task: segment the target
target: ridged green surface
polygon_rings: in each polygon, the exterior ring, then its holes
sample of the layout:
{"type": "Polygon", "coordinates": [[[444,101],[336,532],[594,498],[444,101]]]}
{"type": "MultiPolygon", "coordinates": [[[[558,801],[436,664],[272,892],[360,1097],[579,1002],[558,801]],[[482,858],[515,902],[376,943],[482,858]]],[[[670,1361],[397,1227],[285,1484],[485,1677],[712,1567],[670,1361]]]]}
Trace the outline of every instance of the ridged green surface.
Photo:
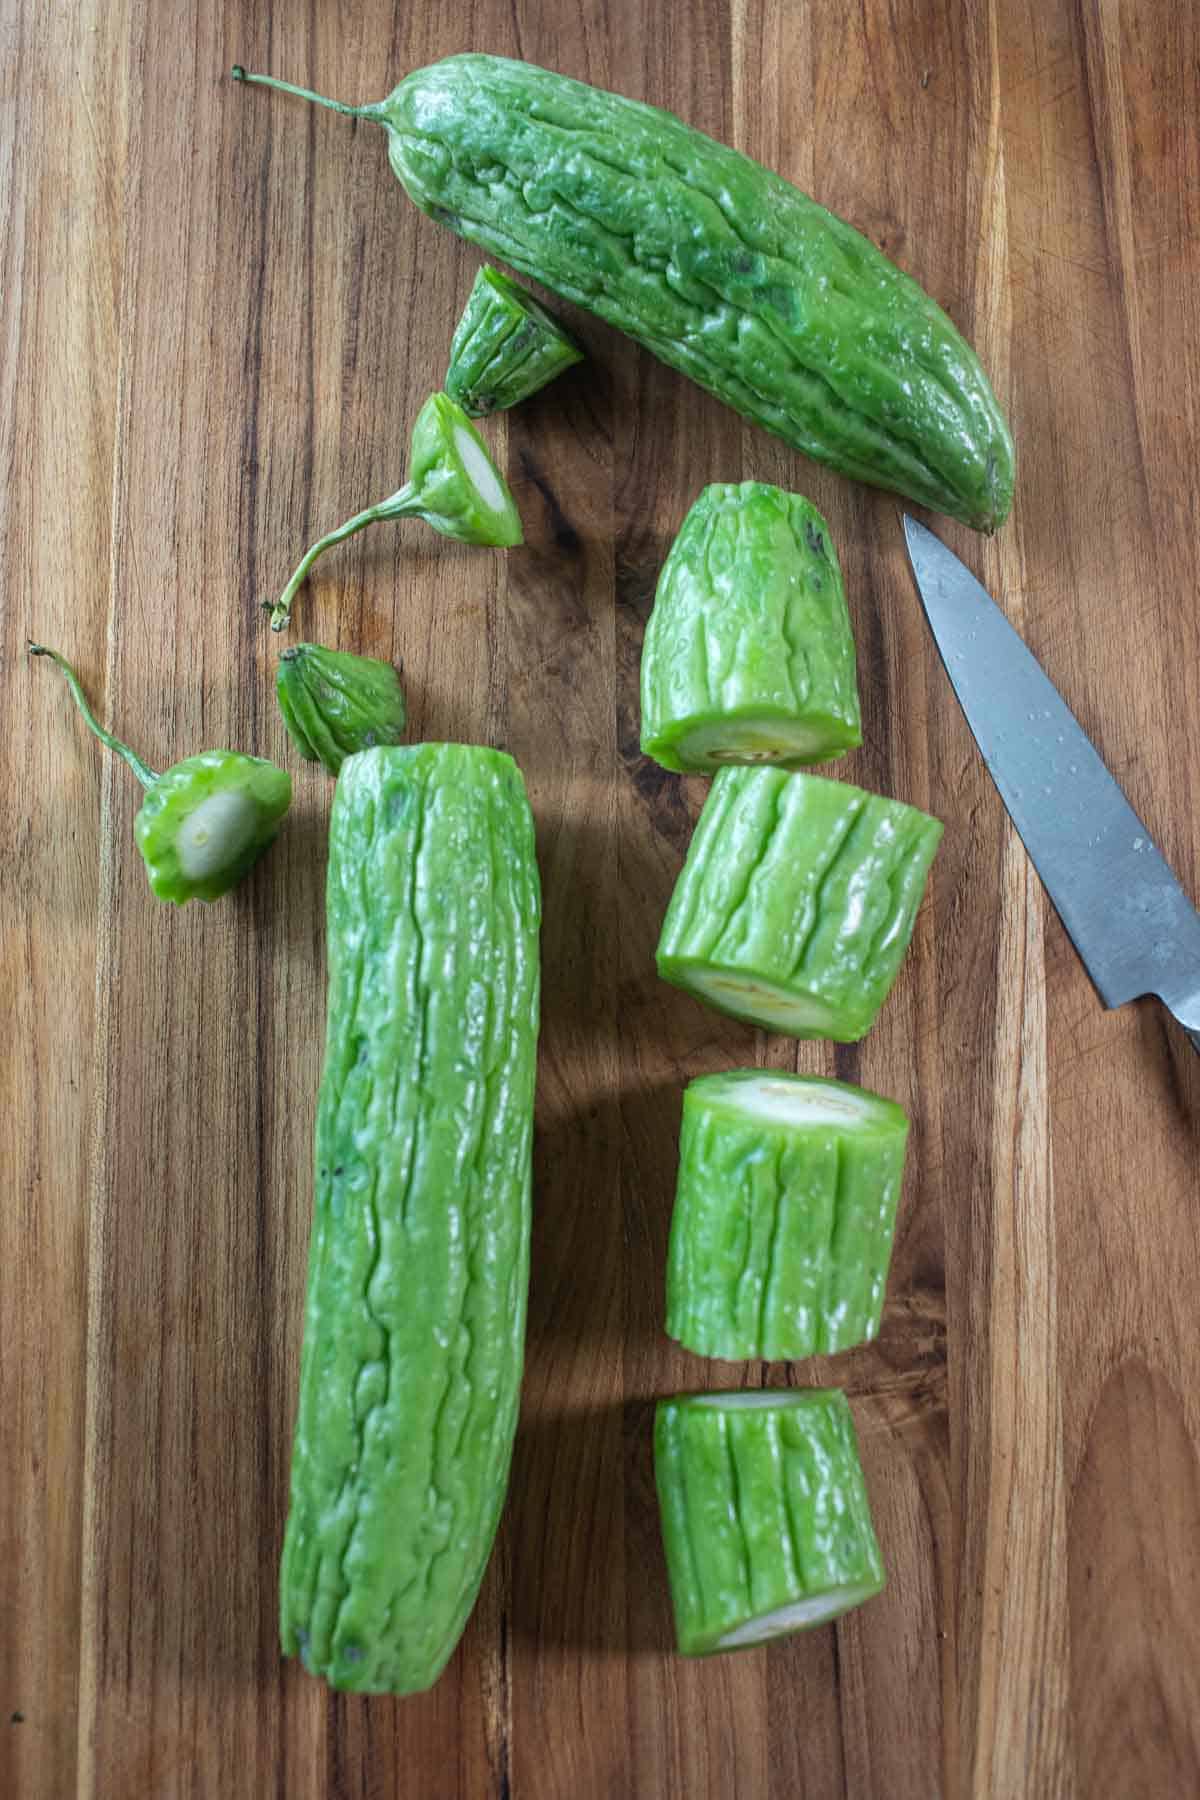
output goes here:
{"type": "Polygon", "coordinates": [[[696,1354],[727,1359],[780,1360],[835,1353],[873,1338],[879,1330],[909,1127],[903,1111],[892,1102],[846,1084],[775,1071],[745,1070],[695,1079],[684,1092],[678,1179],[667,1264],[667,1333],[696,1354]]]}
{"type": "Polygon", "coordinates": [[[321,762],[327,772],[336,777],[348,756],[378,745],[396,744],[402,739],[407,714],[399,674],[389,662],[311,644],[299,644],[283,652],[276,670],[277,700],[292,742],[303,759],[321,762]]]}
{"type": "Polygon", "coordinates": [[[725,1011],[788,1035],[855,1042],[869,1030],[890,990],[908,942],[943,825],[916,809],[825,778],[767,768],[727,767],[716,774],[665,917],[656,956],[659,975],[725,1011]]]}
{"type": "Polygon", "coordinates": [[[567,299],[588,308],[794,447],[854,478],[889,488],[986,531],[1003,521],[1011,505],[1014,460],[1007,425],[977,358],[942,310],[867,239],[773,173],[660,110],[523,63],[470,53],[410,73],[383,103],[359,110],[388,129],[390,165],[415,203],[430,215],[567,299]]]}
{"type": "Polygon", "coordinates": [[[474,418],[505,410],[531,396],[571,365],[583,360],[583,354],[564,327],[532,296],[501,272],[486,265],[479,270],[452,343],[444,392],[474,418]]]}
{"type": "Polygon", "coordinates": [[[768,763],[789,768],[833,759],[862,742],[855,650],[838,561],[824,517],[805,499],[764,483],[746,482],[707,486],[688,512],[659,578],[654,607],[646,629],[641,665],[641,749],[668,769],[708,771],[727,763],[768,763]]]}
{"type": "Polygon", "coordinates": [[[736,1394],[680,1397],[658,1403],[655,1428],[655,1472],[678,1647],[687,1656],[737,1648],[835,1617],[882,1589],[886,1577],[873,1529],[849,1405],[839,1390],[742,1391],[736,1394]]]}
{"type": "Polygon", "coordinates": [[[282,1647],[338,1688],[404,1694],[429,1687],[452,1652],[475,1600],[503,1503],[518,1407],[528,1278],[532,1114],[538,1017],[539,892],[532,822],[519,770],[500,752],[457,745],[372,749],[346,762],[332,810],[327,898],[329,971],[327,1043],[317,1116],[315,1209],[289,1511],[281,1572],[282,1647]]]}

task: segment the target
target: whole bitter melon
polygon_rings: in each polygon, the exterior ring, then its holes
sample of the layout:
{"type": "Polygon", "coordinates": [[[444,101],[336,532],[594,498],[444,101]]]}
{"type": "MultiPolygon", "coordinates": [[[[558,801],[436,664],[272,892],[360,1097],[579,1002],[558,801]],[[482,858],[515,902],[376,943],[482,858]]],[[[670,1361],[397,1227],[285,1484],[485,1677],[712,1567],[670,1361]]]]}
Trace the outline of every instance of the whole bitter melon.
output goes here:
{"type": "Polygon", "coordinates": [[[863,236],[774,173],[662,111],[531,65],[486,55],[466,53],[413,72],[382,103],[350,108],[284,82],[233,72],[383,125],[392,169],[420,209],[568,300],[593,311],[748,417],[816,460],[990,532],[1005,519],[1011,505],[1014,471],[1009,429],[977,357],[936,303],[863,236]]]}
{"type": "Polygon", "coordinates": [[[762,482],[708,485],[690,508],[662,569],[644,641],[641,664],[641,749],[669,770],[711,772],[726,763],[770,763],[787,769],[832,760],[862,742],[855,647],[836,553],[824,518],[807,499],[762,482]]]}
{"type": "Polygon", "coordinates": [[[373,748],[346,760],[332,808],[327,898],[329,974],[327,1042],[316,1124],[316,1194],[290,1504],[281,1569],[282,1648],[339,1689],[402,1694],[425,1690],[445,1667],[475,1601],[504,1499],[519,1400],[528,1278],[532,1117],[538,1011],[539,891],[531,816],[517,765],[500,752],[460,745],[373,748]]]}

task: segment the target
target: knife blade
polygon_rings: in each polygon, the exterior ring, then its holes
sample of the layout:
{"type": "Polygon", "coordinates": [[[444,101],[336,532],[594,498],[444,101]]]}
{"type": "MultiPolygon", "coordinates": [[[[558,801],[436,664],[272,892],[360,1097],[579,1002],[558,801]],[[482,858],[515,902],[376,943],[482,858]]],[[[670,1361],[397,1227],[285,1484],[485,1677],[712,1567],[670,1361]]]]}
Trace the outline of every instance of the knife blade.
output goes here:
{"type": "Polygon", "coordinates": [[[942,661],[971,730],[1016,829],[1104,1005],[1111,1008],[1141,996],[1156,995],[1183,1027],[1200,1052],[1200,916],[1083,730],[1035,657],[973,574],[930,530],[906,514],[903,527],[918,592],[942,661]]]}

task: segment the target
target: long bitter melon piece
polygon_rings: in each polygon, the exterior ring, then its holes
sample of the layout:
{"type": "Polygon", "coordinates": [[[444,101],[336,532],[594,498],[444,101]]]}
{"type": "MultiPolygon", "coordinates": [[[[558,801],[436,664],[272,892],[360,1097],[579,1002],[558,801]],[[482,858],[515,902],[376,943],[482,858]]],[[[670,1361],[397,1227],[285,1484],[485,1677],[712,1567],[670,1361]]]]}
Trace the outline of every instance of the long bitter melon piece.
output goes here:
{"type": "Polygon", "coordinates": [[[850,1408],[841,1390],[744,1391],[674,1398],[657,1405],[654,1464],[679,1651],[688,1656],[753,1646],[835,1618],[881,1591],[886,1577],[872,1524],[850,1408]]]}
{"type": "Polygon", "coordinates": [[[834,759],[862,741],[855,650],[838,561],[823,517],[807,499],[760,482],[707,486],[690,509],[663,567],[645,637],[641,665],[641,749],[669,770],[711,771],[726,763],[767,763],[790,768],[834,759]]]}
{"type": "Polygon", "coordinates": [[[940,822],[917,809],[830,779],[769,768],[725,767],[715,776],[664,920],[656,957],[660,976],[723,1010],[771,1030],[799,1037],[854,1041],[868,1032],[896,978],[943,828],[940,822]]]}
{"type": "Polygon", "coordinates": [[[524,63],[487,55],[456,55],[410,74],[381,102],[356,108],[235,66],[235,78],[273,86],[385,127],[391,168],[415,204],[435,219],[560,295],[592,311],[798,450],[852,477],[889,489],[990,532],[1004,520],[1011,506],[1015,463],[1008,426],[978,359],[941,308],[870,241],[782,178],[658,109],[524,63]]]}
{"type": "Polygon", "coordinates": [[[726,1359],[780,1360],[835,1353],[873,1338],[879,1329],[909,1128],[906,1116],[895,1103],[843,1082],[756,1068],[699,1077],[685,1089],[667,1280],[667,1333],[696,1354],[726,1359]]]}
{"type": "Polygon", "coordinates": [[[426,1689],[444,1668],[474,1604],[504,1500],[516,1421],[523,1353],[529,1252],[532,1113],[538,1015],[539,892],[532,821],[520,772],[502,752],[460,745],[431,744],[362,751],[343,765],[332,809],[327,895],[329,990],[326,1052],[317,1112],[315,1208],[289,1510],[281,1569],[282,1648],[338,1689],[405,1694],[426,1689]]]}

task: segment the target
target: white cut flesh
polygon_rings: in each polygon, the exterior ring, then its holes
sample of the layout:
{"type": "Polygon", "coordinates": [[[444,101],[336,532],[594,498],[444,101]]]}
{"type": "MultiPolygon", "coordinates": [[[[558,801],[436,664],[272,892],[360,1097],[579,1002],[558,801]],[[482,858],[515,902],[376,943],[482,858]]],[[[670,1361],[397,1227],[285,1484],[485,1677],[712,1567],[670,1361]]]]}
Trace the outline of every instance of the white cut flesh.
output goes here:
{"type": "Polygon", "coordinates": [[[714,1646],[717,1650],[734,1648],[761,1643],[834,1618],[875,1594],[874,1586],[852,1586],[804,1598],[750,1620],[720,1637],[714,1646]]]}
{"type": "Polygon", "coordinates": [[[257,819],[257,810],[252,799],[244,792],[227,791],[211,794],[183,822],[176,833],[175,848],[183,874],[190,880],[205,879],[231,864],[249,845],[254,835],[257,819]]]}
{"type": "Polygon", "coordinates": [[[781,988],[732,974],[720,974],[690,966],[687,970],[687,985],[695,992],[711,998],[716,1004],[753,1022],[764,1020],[784,1028],[820,1032],[830,1029],[834,1023],[833,1015],[824,1005],[804,995],[797,995],[781,988]]]}
{"type": "Polygon", "coordinates": [[[720,723],[699,726],[680,740],[677,749],[680,760],[695,763],[769,764],[797,758],[809,759],[822,753],[826,740],[822,735],[797,722],[784,719],[731,719],[720,723]]]}
{"type": "Polygon", "coordinates": [[[689,1400],[689,1406],[718,1410],[748,1410],[777,1409],[798,1406],[803,1407],[812,1403],[812,1391],[803,1389],[782,1390],[745,1389],[694,1395],[689,1400]]]}
{"type": "Polygon", "coordinates": [[[879,1109],[872,1098],[861,1091],[840,1083],[788,1079],[779,1075],[764,1074],[758,1078],[706,1083],[706,1098],[745,1115],[773,1124],[800,1127],[811,1125],[857,1126],[874,1121],[879,1109]]]}
{"type": "Polygon", "coordinates": [[[454,427],[455,446],[469,479],[484,504],[493,512],[502,513],[506,510],[505,494],[495,471],[484,453],[460,424],[454,427]]]}

